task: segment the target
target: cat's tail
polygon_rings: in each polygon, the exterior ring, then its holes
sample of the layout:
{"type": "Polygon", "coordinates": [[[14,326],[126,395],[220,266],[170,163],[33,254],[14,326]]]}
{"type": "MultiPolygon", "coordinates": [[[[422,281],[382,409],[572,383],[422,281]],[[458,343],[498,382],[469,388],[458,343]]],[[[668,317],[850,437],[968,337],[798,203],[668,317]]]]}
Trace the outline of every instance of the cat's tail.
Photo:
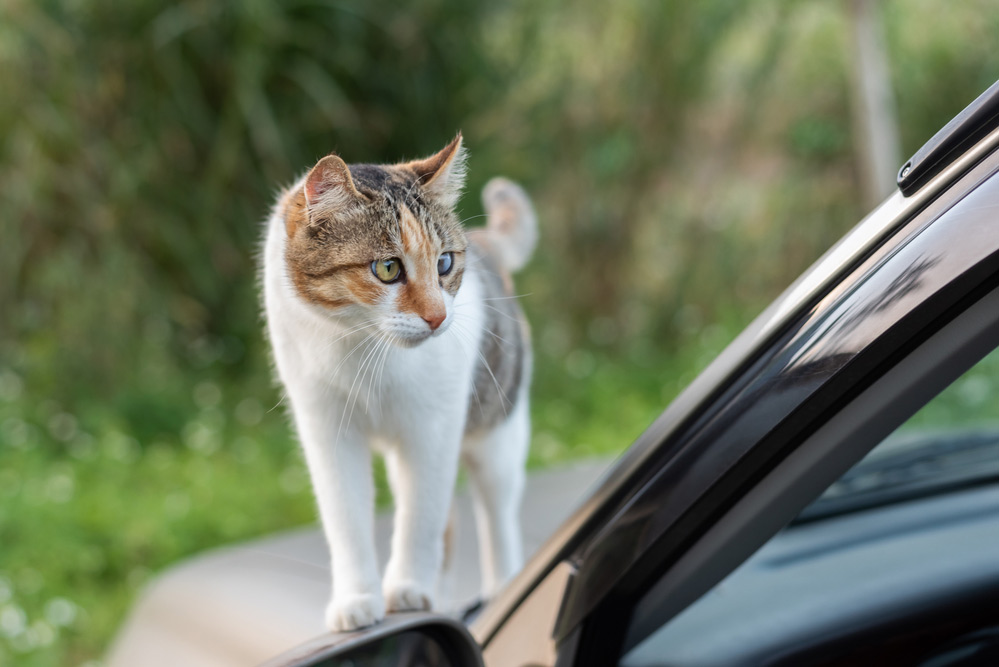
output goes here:
{"type": "Polygon", "coordinates": [[[527,263],[533,253],[538,241],[538,231],[536,214],[529,198],[524,190],[514,182],[501,177],[497,177],[490,180],[483,189],[482,197],[487,216],[487,221],[485,230],[501,266],[511,273],[519,270],[527,263]]]}

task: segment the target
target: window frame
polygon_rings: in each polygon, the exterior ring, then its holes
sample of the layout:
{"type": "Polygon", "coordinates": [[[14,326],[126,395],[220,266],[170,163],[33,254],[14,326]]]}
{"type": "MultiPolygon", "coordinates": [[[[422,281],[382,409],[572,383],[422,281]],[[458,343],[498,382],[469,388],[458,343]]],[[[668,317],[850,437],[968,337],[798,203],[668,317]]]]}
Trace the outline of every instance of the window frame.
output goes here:
{"type": "MultiPolygon", "coordinates": [[[[967,266],[929,267],[925,284],[914,288],[921,295],[916,305],[873,331],[865,346],[826,369],[817,369],[818,383],[808,400],[788,407],[735,460],[717,461],[718,440],[726,434],[724,428],[698,438],[698,423],[673,442],[660,445],[667,455],[664,463],[651,471],[637,492],[617,508],[611,520],[571,555],[576,571],[568,585],[555,632],[560,644],[560,664],[611,664],[623,646],[635,640],[626,631],[638,597],[680,562],[706,531],[818,429],[994,287],[999,277],[999,235],[983,238],[959,235],[947,238],[953,252],[977,252],[978,259],[967,266]],[[691,479],[698,462],[713,461],[717,469],[691,479]],[[676,485],[688,482],[690,496],[677,498],[676,485]],[[661,508],[674,506],[685,502],[671,517],[663,518],[661,508]],[[564,663],[562,654],[581,657],[564,663]],[[666,475],[672,465],[677,474],[666,475]]],[[[999,157],[993,152],[962,178],[949,191],[914,216],[888,241],[875,249],[857,269],[796,321],[770,349],[715,402],[719,410],[701,413],[700,428],[725,421],[724,410],[738,409],[740,393],[755,385],[769,391],[780,391],[780,375],[766,365],[781,355],[799,352],[808,344],[822,344],[819,320],[852,299],[863,301],[862,283],[875,275],[901,277],[908,266],[894,258],[907,247],[927,248],[936,238],[929,230],[947,230],[962,203],[977,191],[991,201],[999,201],[999,157]]],[[[755,407],[743,400],[742,412],[750,413],[755,407]]],[[[867,307],[877,309],[867,294],[867,307]]],[[[739,419],[728,417],[729,426],[739,419]]],[[[834,349],[826,340],[827,351],[834,349]]]]}

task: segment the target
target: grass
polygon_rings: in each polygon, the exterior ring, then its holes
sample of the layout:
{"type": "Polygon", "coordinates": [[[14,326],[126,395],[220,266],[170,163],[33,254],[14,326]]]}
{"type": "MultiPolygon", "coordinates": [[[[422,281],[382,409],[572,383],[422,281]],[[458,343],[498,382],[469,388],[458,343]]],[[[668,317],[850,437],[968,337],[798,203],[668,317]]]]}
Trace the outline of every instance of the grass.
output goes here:
{"type": "Polygon", "coordinates": [[[899,430],[903,433],[949,427],[994,430],[999,429],[999,350],[994,350],[981,360],[971,369],[962,375],[908,420],[899,430]]]}
{"type": "Polygon", "coordinates": [[[154,573],[179,558],[202,549],[310,521],[313,513],[307,479],[280,413],[272,413],[258,423],[240,423],[231,410],[218,406],[196,408],[180,442],[141,442],[114,427],[90,433],[75,428],[70,414],[56,411],[41,422],[20,419],[16,402],[4,404],[1,421],[4,437],[0,491],[0,538],[4,546],[0,565],[0,657],[25,665],[79,664],[98,658],[141,586],[154,573]]]}

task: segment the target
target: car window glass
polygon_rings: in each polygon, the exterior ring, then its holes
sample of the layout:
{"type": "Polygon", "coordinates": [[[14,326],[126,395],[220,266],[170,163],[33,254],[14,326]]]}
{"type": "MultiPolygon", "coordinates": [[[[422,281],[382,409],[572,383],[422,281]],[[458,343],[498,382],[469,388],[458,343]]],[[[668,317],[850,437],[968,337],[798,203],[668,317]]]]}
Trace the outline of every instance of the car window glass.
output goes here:
{"type": "Polygon", "coordinates": [[[630,667],[657,665],[824,664],[876,664],[969,665],[999,664],[999,476],[999,351],[993,351],[915,414],[831,486],[783,530],[718,585],[624,656],[620,664],[630,667]]]}

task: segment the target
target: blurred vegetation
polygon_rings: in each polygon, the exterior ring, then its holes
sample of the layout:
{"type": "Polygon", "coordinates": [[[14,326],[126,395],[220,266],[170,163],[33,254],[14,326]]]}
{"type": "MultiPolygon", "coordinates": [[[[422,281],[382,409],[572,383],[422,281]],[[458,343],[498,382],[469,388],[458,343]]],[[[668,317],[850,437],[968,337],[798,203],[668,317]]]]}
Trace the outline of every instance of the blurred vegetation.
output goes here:
{"type": "MultiPolygon", "coordinates": [[[[539,207],[544,242],[533,263],[517,282],[536,334],[533,465],[620,451],[765,304],[861,216],[849,113],[849,38],[840,3],[628,0],[618,3],[424,0],[407,3],[250,0],[241,3],[2,0],[0,4],[0,515],[0,664],[51,665],[95,661],[149,574],[184,554],[313,520],[308,481],[272,384],[256,293],[255,256],[263,219],[276,190],[333,148],[351,162],[397,161],[434,152],[461,127],[471,150],[471,184],[461,214],[473,221],[482,212],[476,194],[486,179],[500,172],[524,182],[539,207]]],[[[999,7],[981,0],[946,7],[927,0],[884,0],[882,8],[907,154],[997,78],[999,7]]]]}

